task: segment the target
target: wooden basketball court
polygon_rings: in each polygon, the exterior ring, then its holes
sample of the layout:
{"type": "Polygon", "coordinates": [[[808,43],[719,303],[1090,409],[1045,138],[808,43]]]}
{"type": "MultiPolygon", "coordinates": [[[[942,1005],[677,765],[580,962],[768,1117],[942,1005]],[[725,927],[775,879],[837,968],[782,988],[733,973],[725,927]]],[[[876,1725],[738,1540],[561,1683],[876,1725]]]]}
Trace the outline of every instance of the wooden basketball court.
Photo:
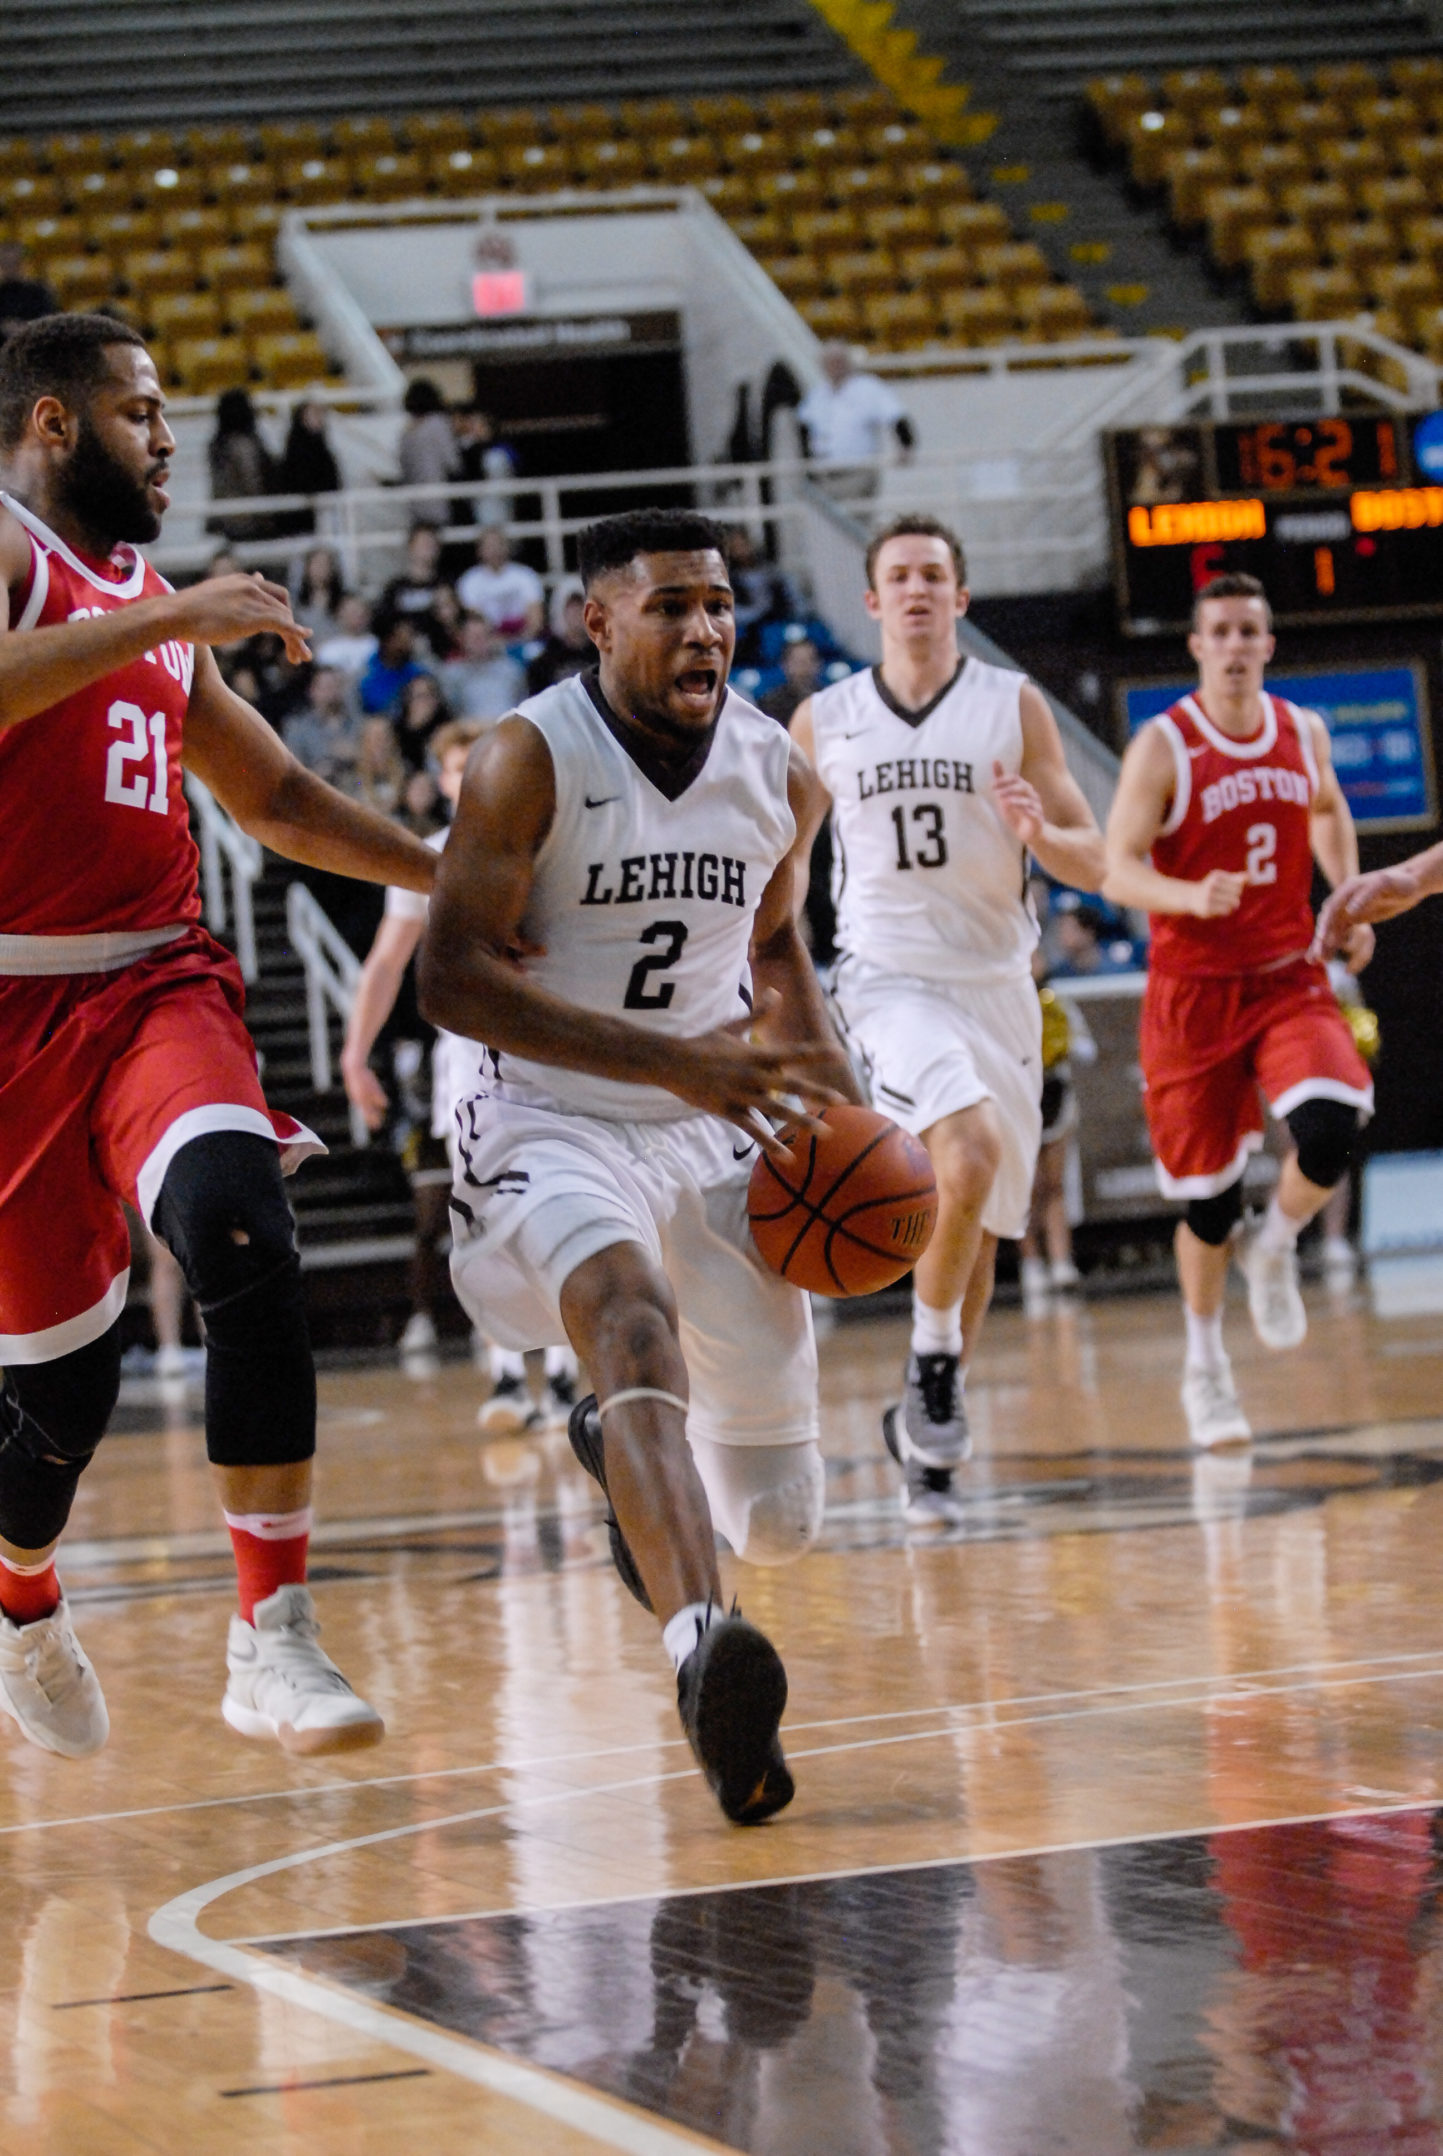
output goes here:
{"type": "Polygon", "coordinates": [[[1135,2149],[1437,2149],[1443,2024],[1432,1809],[1443,1803],[1443,1337],[1433,1316],[1378,1320],[1364,1293],[1315,1290],[1306,1349],[1267,1358],[1234,1305],[1229,1342],[1259,1440],[1252,1453],[1190,1458],[1178,1403],[1179,1317],[1169,1297],[997,1313],[978,1370],[966,1526],[948,1537],[903,1532],[878,1425],[905,1343],[896,1321],[846,1322],[822,1346],[831,1512],[823,1550],[786,1572],[728,1574],[788,1661],[795,1806],[763,1830],[729,1829],[690,1763],[657,1634],[611,1573],[594,1488],[573,1465],[563,1433],[484,1447],[474,1431],[479,1380],[461,1363],[419,1378],[372,1366],[325,1375],[315,1579],[327,1646],[389,1721],[382,1749],[305,1764],[232,1735],[218,1715],[232,1571],[205,1470],[197,1401],[134,1385],[81,1495],[64,1576],[112,1709],[112,1743],[96,1760],[68,1764],[30,1749],[4,1724],[0,1846],[6,1926],[0,2148],[9,2156],[209,2156],[209,2151],[672,2152],[717,2145],[767,2156],[1108,2156],[1135,2149]]]}

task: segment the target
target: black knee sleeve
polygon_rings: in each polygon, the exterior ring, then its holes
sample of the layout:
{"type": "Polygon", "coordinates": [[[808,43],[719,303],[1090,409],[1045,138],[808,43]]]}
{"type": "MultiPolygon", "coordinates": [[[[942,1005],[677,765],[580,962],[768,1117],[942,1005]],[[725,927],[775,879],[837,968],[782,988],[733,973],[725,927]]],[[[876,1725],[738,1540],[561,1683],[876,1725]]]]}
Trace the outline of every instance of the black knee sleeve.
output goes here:
{"type": "Polygon", "coordinates": [[[1321,1189],[1331,1190],[1349,1169],[1360,1126],[1359,1110],[1350,1104],[1322,1098],[1303,1101],[1285,1117],[1297,1150],[1297,1165],[1304,1178],[1321,1189]]]}
{"type": "Polygon", "coordinates": [[[249,1133],[221,1132],[202,1136],[181,1147],[166,1172],[152,1221],[155,1232],[173,1251],[207,1326],[206,1439],[210,1461],[221,1466],[270,1466],[309,1460],[315,1449],[316,1397],[314,1368],[301,1291],[300,1263],[274,1142],[249,1133]]]}
{"type": "Polygon", "coordinates": [[[1192,1233],[1202,1242],[1214,1248],[1220,1248],[1225,1244],[1241,1217],[1243,1207],[1241,1179],[1223,1191],[1207,1198],[1189,1200],[1185,1221],[1192,1233]]]}
{"type": "Polygon", "coordinates": [[[19,1549],[43,1549],[58,1538],[67,1522],[79,1478],[104,1433],[118,1395],[120,1375],[119,1325],[113,1325],[98,1341],[49,1362],[6,1368],[0,1387],[0,1536],[19,1549]]]}

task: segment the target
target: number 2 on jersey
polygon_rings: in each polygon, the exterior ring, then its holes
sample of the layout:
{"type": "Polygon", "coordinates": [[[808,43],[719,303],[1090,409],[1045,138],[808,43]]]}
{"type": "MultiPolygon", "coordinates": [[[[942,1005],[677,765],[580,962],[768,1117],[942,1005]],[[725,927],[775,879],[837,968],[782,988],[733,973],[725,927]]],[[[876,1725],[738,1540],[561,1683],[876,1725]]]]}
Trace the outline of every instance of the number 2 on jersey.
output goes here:
{"type": "Polygon", "coordinates": [[[109,803],[150,811],[163,816],[168,812],[168,763],[165,714],[159,711],[148,718],[140,706],[121,699],[111,706],[107,721],[112,730],[128,729],[130,734],[111,743],[107,754],[105,800],[109,803]],[[152,772],[144,767],[153,762],[152,772]]]}
{"type": "Polygon", "coordinates": [[[1274,857],[1277,843],[1277,827],[1268,823],[1258,823],[1248,828],[1246,835],[1247,852],[1245,868],[1246,880],[1251,885],[1271,884],[1277,881],[1277,865],[1274,857]]]}
{"type": "Polygon", "coordinates": [[[897,866],[900,871],[914,868],[937,868],[946,864],[948,856],[941,806],[934,802],[920,802],[911,809],[911,821],[922,831],[922,842],[913,853],[909,852],[906,811],[901,805],[890,811],[897,842],[897,866]]]}
{"type": "Polygon", "coordinates": [[[682,922],[662,920],[653,923],[640,933],[639,941],[645,945],[666,945],[636,962],[630,975],[623,1003],[625,1009],[663,1009],[671,1006],[675,992],[675,981],[666,981],[650,986],[650,977],[675,965],[680,957],[688,937],[688,925],[682,922]]]}

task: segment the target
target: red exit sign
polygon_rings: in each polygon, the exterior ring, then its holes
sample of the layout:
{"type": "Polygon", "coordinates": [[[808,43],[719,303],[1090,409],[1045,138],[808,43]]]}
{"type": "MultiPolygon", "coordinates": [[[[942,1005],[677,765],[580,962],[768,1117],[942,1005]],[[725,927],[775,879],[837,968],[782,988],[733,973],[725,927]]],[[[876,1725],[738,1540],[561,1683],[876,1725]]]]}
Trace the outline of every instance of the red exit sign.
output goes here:
{"type": "Polygon", "coordinates": [[[472,277],[472,295],[475,314],[480,317],[508,316],[526,313],[529,303],[528,274],[520,268],[478,270],[472,277]]]}

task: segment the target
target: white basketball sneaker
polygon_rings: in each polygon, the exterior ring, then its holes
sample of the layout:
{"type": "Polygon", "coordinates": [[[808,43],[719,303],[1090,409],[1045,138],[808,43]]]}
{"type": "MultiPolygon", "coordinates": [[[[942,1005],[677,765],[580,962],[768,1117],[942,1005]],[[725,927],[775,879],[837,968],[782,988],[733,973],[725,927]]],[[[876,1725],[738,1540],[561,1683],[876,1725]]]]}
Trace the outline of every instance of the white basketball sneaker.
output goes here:
{"type": "Polygon", "coordinates": [[[1252,1432],[1237,1395],[1229,1362],[1224,1362],[1219,1368],[1190,1366],[1185,1369],[1181,1393],[1192,1445],[1201,1448],[1251,1443],[1252,1432]]]}
{"type": "Polygon", "coordinates": [[[101,1750],[109,1735],[108,1711],[96,1675],[74,1632],[64,1595],[50,1616],[19,1626],[0,1613],[0,1710],[11,1716],[31,1743],[62,1756],[79,1759],[101,1750]]]}
{"type": "Polygon", "coordinates": [[[253,1625],[237,1614],[231,1618],[227,1648],[228,1680],[221,1708],[227,1724],[245,1736],[274,1739],[288,1752],[305,1755],[355,1749],[374,1744],[384,1736],[384,1723],[376,1710],[358,1696],[318,1644],[319,1627],[308,1588],[291,1583],[255,1605],[253,1625]]]}
{"type": "Polygon", "coordinates": [[[1238,1262],[1246,1280],[1250,1315],[1259,1340],[1270,1349],[1287,1350],[1302,1344],[1307,1332],[1307,1315],[1300,1292],[1296,1249],[1290,1246],[1280,1250],[1263,1247],[1260,1236],[1255,1234],[1243,1245],[1238,1262]]]}

